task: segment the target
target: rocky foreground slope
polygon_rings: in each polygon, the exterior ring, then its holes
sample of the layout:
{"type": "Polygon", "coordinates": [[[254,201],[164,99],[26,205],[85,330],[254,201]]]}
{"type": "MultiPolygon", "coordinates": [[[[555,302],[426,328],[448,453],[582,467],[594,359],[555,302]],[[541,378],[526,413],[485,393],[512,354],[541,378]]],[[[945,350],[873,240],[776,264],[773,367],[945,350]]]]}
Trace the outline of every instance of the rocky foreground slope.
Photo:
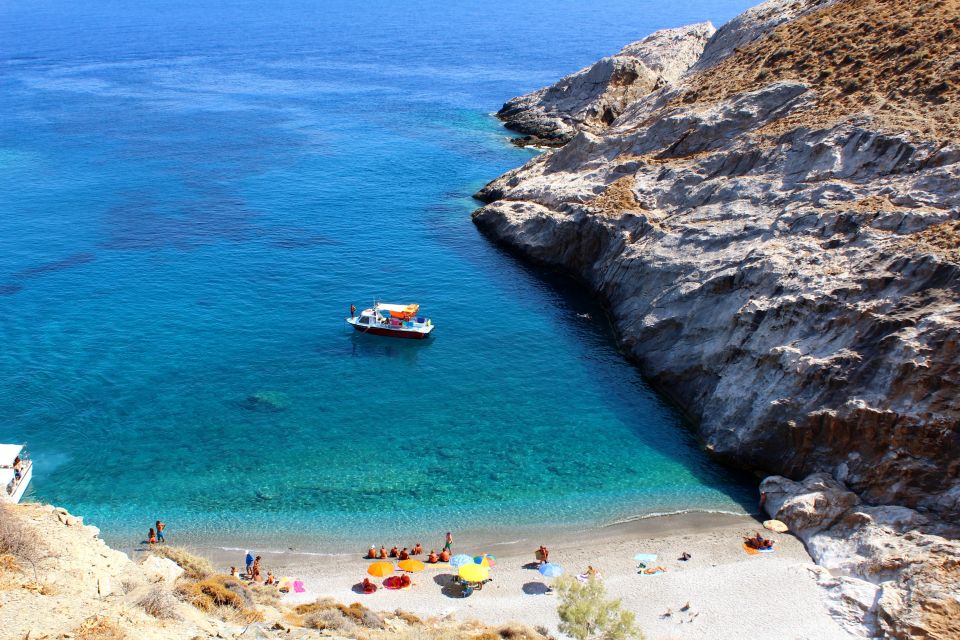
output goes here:
{"type": "MultiPolygon", "coordinates": [[[[473,214],[476,225],[490,237],[534,261],[572,273],[606,299],[623,347],[652,381],[688,412],[707,448],[727,463],[794,478],[822,472],[844,483],[865,503],[902,506],[925,514],[906,530],[922,530],[935,522],[960,522],[960,89],[960,0],[838,0],[772,0],[741,15],[708,37],[696,61],[686,58],[706,32],[698,26],[654,36],[626,48],[639,60],[683,50],[675,75],[641,83],[628,93],[604,61],[549,88],[508,102],[500,114],[509,126],[537,139],[573,129],[566,144],[495,180],[476,195],[487,204],[473,214]]],[[[921,603],[908,601],[912,623],[890,622],[883,632],[899,637],[958,637],[928,634],[921,603]]],[[[957,554],[947,573],[959,585],[957,554]]]]}

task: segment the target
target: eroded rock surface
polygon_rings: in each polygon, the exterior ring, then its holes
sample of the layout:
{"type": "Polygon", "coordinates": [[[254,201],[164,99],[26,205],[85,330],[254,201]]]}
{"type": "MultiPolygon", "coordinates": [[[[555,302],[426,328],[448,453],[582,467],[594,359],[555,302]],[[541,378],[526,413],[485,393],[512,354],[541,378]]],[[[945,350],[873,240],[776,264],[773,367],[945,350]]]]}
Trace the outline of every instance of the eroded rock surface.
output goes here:
{"type": "Polygon", "coordinates": [[[618,53],[565,77],[555,84],[528,95],[517,97],[505,103],[497,115],[509,128],[527,135],[521,141],[526,144],[559,145],[569,141],[580,129],[600,130],[612,123],[623,111],[626,106],[641,96],[675,81],[698,59],[708,39],[716,31],[709,21],[687,27],[658,31],[644,39],[627,45],[618,53]]]}
{"type": "MultiPolygon", "coordinates": [[[[960,358],[960,265],[956,251],[960,213],[960,148],[955,139],[925,140],[919,131],[894,132],[874,125],[870,110],[839,115],[825,126],[805,126],[807,117],[822,125],[821,93],[830,89],[787,78],[774,78],[751,91],[731,91],[722,100],[685,99],[707,81],[699,71],[632,103],[618,120],[600,134],[583,130],[563,147],[540,156],[489,184],[476,196],[489,203],[474,214],[475,223],[492,238],[541,263],[573,273],[607,299],[623,345],[651,380],[689,411],[708,449],[733,464],[794,477],[825,470],[844,480],[867,501],[928,509],[952,517],[960,516],[960,358]]],[[[859,1],[795,8],[801,19],[838,26],[828,14],[859,1]]],[[[895,5],[874,0],[875,14],[895,5]]],[[[709,82],[721,82],[711,70],[709,82]]]]}
{"type": "MultiPolygon", "coordinates": [[[[476,195],[487,204],[473,214],[476,225],[490,237],[531,260],[573,274],[607,301],[623,347],[649,379],[688,411],[707,449],[731,464],[794,478],[825,472],[845,483],[864,504],[904,508],[931,522],[960,520],[960,89],[960,0],[935,0],[906,4],[884,0],[772,1],[750,11],[719,30],[706,44],[703,57],[675,81],[636,96],[606,128],[582,126],[569,142],[496,179],[476,195]]],[[[875,624],[900,638],[933,632],[910,596],[902,603],[881,603],[875,624]]],[[[860,583],[843,591],[850,601],[868,602],[870,588],[860,583]]],[[[918,568],[895,572],[909,594],[909,581],[927,579],[918,568]]],[[[857,535],[868,548],[873,530],[857,535]]],[[[864,579],[852,570],[839,581],[864,579]]],[[[942,551],[937,541],[919,547],[942,551]]],[[[856,512],[881,517],[864,506],[856,512]]]]}
{"type": "Polygon", "coordinates": [[[767,478],[760,487],[767,495],[766,508],[770,515],[787,523],[793,532],[803,540],[814,559],[826,570],[818,579],[831,595],[834,613],[851,630],[870,637],[953,639],[960,637],[960,544],[944,536],[956,537],[958,527],[936,522],[916,511],[902,506],[869,506],[844,485],[827,474],[814,474],[799,483],[778,476],[767,478]]]}

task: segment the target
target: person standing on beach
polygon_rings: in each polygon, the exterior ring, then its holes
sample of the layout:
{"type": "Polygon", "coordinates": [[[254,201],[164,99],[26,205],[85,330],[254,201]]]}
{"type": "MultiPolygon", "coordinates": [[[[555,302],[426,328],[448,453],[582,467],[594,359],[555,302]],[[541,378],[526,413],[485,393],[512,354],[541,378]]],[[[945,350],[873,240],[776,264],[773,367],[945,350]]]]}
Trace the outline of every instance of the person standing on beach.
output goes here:
{"type": "Polygon", "coordinates": [[[157,538],[159,543],[165,543],[165,536],[164,532],[166,525],[162,521],[158,520],[156,522],[156,528],[157,538]]]}
{"type": "Polygon", "coordinates": [[[252,570],[254,561],[254,557],[252,553],[247,549],[245,556],[245,563],[246,573],[248,576],[252,574],[252,570]]]}
{"type": "Polygon", "coordinates": [[[443,548],[444,551],[452,552],[453,537],[451,532],[448,531],[446,534],[446,539],[445,544],[443,548]]]}

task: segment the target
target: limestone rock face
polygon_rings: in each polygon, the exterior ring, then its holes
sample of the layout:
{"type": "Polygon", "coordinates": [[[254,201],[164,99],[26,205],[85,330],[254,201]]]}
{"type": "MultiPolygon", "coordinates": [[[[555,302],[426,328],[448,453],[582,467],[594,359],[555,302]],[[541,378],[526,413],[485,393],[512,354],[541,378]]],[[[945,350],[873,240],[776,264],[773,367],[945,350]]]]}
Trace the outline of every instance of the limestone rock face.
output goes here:
{"type": "Polygon", "coordinates": [[[960,518],[960,174],[960,132],[932,141],[916,131],[894,131],[872,116],[870,96],[852,89],[841,97],[817,78],[773,77],[740,90],[746,68],[731,66],[731,51],[769,41],[781,55],[800,55],[792,38],[815,40],[853,20],[838,10],[880,13],[895,5],[876,0],[838,2],[772,2],[745,14],[717,32],[705,48],[715,58],[707,71],[693,69],[673,83],[639,97],[605,130],[580,130],[569,142],[496,179],[476,195],[488,204],[474,213],[475,224],[490,237],[534,261],[573,274],[607,301],[623,347],[650,380],[691,414],[706,448],[731,464],[795,478],[825,471],[844,481],[867,503],[899,505],[960,518]],[[805,21],[794,35],[791,19],[805,21]]]}
{"type": "Polygon", "coordinates": [[[941,534],[956,536],[957,531],[945,525],[933,523],[925,516],[911,509],[895,506],[869,507],[840,482],[826,474],[814,474],[799,483],[777,476],[767,478],[760,487],[767,493],[766,511],[789,525],[792,532],[803,540],[814,559],[829,572],[819,576],[819,582],[832,594],[834,615],[849,629],[871,637],[950,639],[960,637],[960,545],[941,534]]]}
{"type": "Polygon", "coordinates": [[[517,97],[507,102],[496,115],[510,128],[527,135],[526,143],[557,145],[569,141],[575,133],[583,129],[600,130],[611,124],[631,102],[653,90],[675,82],[699,57],[705,44],[715,30],[709,21],[687,27],[659,31],[640,41],[629,44],[618,53],[566,77],[555,84],[528,95],[517,97]]]}

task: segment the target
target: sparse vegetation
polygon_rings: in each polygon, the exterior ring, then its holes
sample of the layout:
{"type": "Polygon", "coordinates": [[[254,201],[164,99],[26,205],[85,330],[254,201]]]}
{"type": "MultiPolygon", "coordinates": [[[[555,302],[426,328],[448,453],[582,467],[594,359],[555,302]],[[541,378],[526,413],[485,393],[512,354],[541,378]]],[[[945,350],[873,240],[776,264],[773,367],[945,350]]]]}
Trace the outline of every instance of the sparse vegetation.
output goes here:
{"type": "Polygon", "coordinates": [[[559,601],[557,611],[561,621],[559,625],[560,631],[578,640],[643,640],[643,634],[635,624],[635,614],[622,608],[620,599],[607,600],[605,587],[602,582],[592,577],[585,584],[569,577],[558,579],[556,587],[559,597],[559,601]]]}
{"type": "Polygon", "coordinates": [[[754,91],[773,81],[793,80],[806,83],[816,90],[817,109],[790,116],[776,126],[778,132],[795,126],[830,125],[847,116],[862,113],[873,117],[878,127],[897,133],[907,131],[921,138],[942,142],[960,139],[960,73],[956,53],[960,45],[960,0],[919,0],[911,3],[894,0],[848,0],[829,4],[806,15],[776,27],[764,37],[739,49],[693,81],[697,89],[682,96],[685,103],[718,101],[744,91],[754,91]]]}
{"type": "Polygon", "coordinates": [[[74,632],[72,637],[76,640],[126,640],[126,635],[118,625],[107,617],[99,616],[93,616],[85,620],[74,632]]]}
{"type": "Polygon", "coordinates": [[[156,545],[151,548],[151,553],[159,557],[170,559],[182,568],[186,577],[195,580],[201,581],[215,574],[215,570],[211,563],[205,558],[196,555],[181,547],[162,545],[156,545]]]}
{"type": "Polygon", "coordinates": [[[35,581],[37,579],[36,572],[36,564],[45,556],[45,550],[38,538],[21,520],[13,515],[8,507],[0,505],[0,556],[12,556],[13,564],[8,566],[22,566],[28,564],[33,568],[35,581]]]}
{"type": "Polygon", "coordinates": [[[162,584],[155,585],[145,594],[138,600],[137,604],[149,614],[156,618],[161,619],[175,620],[181,618],[177,612],[178,601],[170,591],[162,584]]]}
{"type": "MultiPolygon", "coordinates": [[[[384,620],[382,616],[359,603],[354,603],[348,606],[341,604],[330,598],[322,598],[312,603],[299,605],[294,609],[295,613],[303,618],[305,625],[316,629],[341,627],[326,627],[314,626],[314,624],[324,623],[337,624],[337,615],[322,613],[332,610],[353,626],[358,626],[368,629],[384,629],[384,620]],[[316,614],[324,614],[314,620],[316,614]]],[[[409,624],[422,624],[419,618],[398,610],[394,617],[403,619],[409,624]],[[414,618],[416,623],[402,617],[403,615],[414,618]]]]}

